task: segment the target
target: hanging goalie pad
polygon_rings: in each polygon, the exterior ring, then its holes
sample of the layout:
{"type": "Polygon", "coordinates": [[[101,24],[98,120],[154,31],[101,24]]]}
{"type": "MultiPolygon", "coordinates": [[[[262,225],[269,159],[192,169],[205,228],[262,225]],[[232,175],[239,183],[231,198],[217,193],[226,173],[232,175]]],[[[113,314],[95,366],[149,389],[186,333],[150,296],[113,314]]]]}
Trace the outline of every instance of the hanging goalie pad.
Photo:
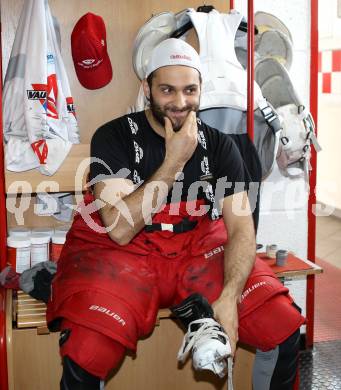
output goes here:
{"type": "Polygon", "coordinates": [[[153,49],[162,41],[170,37],[171,33],[176,29],[176,19],[174,13],[170,12],[163,12],[152,17],[141,27],[135,39],[133,51],[133,67],[136,74],[141,81],[145,78],[146,69],[153,49]]]}
{"type": "Polygon", "coordinates": [[[305,107],[295,89],[288,73],[284,66],[277,61],[271,58],[265,58],[256,64],[255,77],[261,88],[263,94],[266,98],[275,108],[281,117],[281,124],[283,128],[280,140],[280,145],[277,157],[277,161],[279,168],[283,175],[293,178],[297,178],[304,177],[308,182],[308,173],[311,168],[309,163],[310,157],[311,143],[317,152],[321,150],[316,138],[314,122],[310,114],[305,107]]]}
{"type": "Polygon", "coordinates": [[[271,30],[276,30],[280,32],[285,35],[292,45],[293,41],[291,33],[289,29],[281,19],[274,15],[263,11],[257,11],[254,17],[254,21],[260,33],[264,31],[271,30]]]}
{"type": "MultiPolygon", "coordinates": [[[[293,52],[292,43],[286,35],[280,31],[273,29],[259,29],[265,26],[257,26],[259,31],[257,35],[255,35],[255,61],[256,65],[262,58],[274,58],[288,69],[290,69],[292,62],[293,52]]],[[[238,31],[235,40],[235,49],[238,60],[245,70],[247,67],[247,33],[238,31]]]]}

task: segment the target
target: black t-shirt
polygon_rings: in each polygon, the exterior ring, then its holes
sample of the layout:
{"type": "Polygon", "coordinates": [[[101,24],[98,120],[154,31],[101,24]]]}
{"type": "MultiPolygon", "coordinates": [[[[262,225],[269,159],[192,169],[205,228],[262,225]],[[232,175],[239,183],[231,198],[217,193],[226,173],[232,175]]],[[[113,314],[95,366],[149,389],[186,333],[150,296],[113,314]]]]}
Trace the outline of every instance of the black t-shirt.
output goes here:
{"type": "MultiPolygon", "coordinates": [[[[93,184],[104,179],[114,177],[124,177],[130,179],[136,184],[149,178],[162,164],[165,154],[165,140],[153,130],[146,117],[145,112],[141,111],[120,117],[107,123],[98,129],[92,137],[91,146],[91,154],[90,179],[93,184]]],[[[196,182],[206,180],[207,177],[213,176],[215,182],[220,179],[219,196],[225,197],[244,190],[244,183],[249,181],[248,175],[245,169],[243,160],[236,145],[229,136],[218,131],[198,120],[198,145],[192,156],[183,169],[183,175],[177,180],[183,183],[181,200],[190,200],[203,197],[197,190],[200,186],[196,182]],[[207,158],[208,159],[209,173],[213,175],[208,175],[207,158]]],[[[168,197],[169,202],[172,198],[172,189],[168,197]]]]}

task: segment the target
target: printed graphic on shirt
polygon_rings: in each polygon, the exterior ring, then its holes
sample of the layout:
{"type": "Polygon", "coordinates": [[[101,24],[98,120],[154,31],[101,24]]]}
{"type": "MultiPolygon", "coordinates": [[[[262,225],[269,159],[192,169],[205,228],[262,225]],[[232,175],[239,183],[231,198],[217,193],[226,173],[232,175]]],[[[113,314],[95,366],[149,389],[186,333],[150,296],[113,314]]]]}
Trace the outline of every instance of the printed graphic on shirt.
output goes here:
{"type": "Polygon", "coordinates": [[[133,121],[130,117],[127,117],[128,121],[132,134],[136,135],[138,131],[139,128],[138,127],[137,123],[133,121]]]}
{"type": "Polygon", "coordinates": [[[34,152],[38,158],[40,163],[41,164],[46,164],[46,160],[48,155],[48,146],[45,139],[41,139],[43,140],[39,140],[31,144],[31,146],[34,152]]]}
{"type": "Polygon", "coordinates": [[[68,113],[74,115],[75,118],[76,116],[76,115],[73,99],[72,97],[66,97],[67,109],[68,113]]]}
{"type": "Polygon", "coordinates": [[[47,53],[47,75],[48,73],[47,82],[47,99],[46,112],[47,116],[56,119],[59,117],[57,109],[58,89],[57,78],[56,74],[55,59],[53,53],[47,53]]]}
{"type": "Polygon", "coordinates": [[[133,141],[134,145],[135,155],[135,161],[138,165],[140,163],[143,157],[143,150],[136,141],[133,141]]]}
{"type": "Polygon", "coordinates": [[[206,175],[210,175],[210,171],[209,167],[208,158],[207,156],[204,156],[203,160],[201,162],[201,169],[205,176],[206,175]]]}
{"type": "Polygon", "coordinates": [[[56,74],[52,74],[48,76],[47,81],[47,106],[46,110],[47,116],[52,117],[50,118],[58,119],[57,102],[58,94],[58,90],[56,74]]]}
{"type": "Polygon", "coordinates": [[[44,84],[32,84],[33,90],[27,90],[27,94],[28,100],[38,100],[40,101],[42,105],[44,105],[46,100],[46,85],[44,84]]]}
{"type": "Polygon", "coordinates": [[[198,141],[201,146],[206,150],[207,150],[207,146],[205,137],[203,131],[198,131],[198,141]]]}
{"type": "Polygon", "coordinates": [[[141,178],[137,171],[135,169],[133,172],[133,183],[135,184],[139,184],[141,182],[141,178]]]}
{"type": "Polygon", "coordinates": [[[214,192],[213,194],[213,189],[212,185],[208,183],[208,184],[205,190],[206,196],[208,200],[212,203],[216,202],[215,201],[214,192]]]}
{"type": "Polygon", "coordinates": [[[47,79],[47,84],[32,84],[33,90],[27,90],[27,96],[29,100],[39,100],[41,104],[46,112],[47,116],[58,120],[57,104],[58,90],[57,83],[56,74],[50,74],[47,79]]]}

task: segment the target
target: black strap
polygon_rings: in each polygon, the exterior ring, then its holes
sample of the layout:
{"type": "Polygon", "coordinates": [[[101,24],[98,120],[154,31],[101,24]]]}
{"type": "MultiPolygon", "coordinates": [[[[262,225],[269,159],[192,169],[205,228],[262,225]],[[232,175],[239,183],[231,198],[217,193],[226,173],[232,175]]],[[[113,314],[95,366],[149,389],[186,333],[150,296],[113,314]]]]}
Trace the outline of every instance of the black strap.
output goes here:
{"type": "Polygon", "coordinates": [[[182,26],[177,29],[171,34],[171,38],[178,38],[182,36],[193,27],[193,25],[192,21],[189,21],[182,26]]]}
{"type": "Polygon", "coordinates": [[[282,129],[282,127],[279,118],[277,114],[270,104],[264,99],[265,100],[259,103],[259,108],[264,118],[268,125],[272,130],[274,134],[278,133],[276,132],[282,129]]]}
{"type": "Polygon", "coordinates": [[[163,231],[168,230],[178,234],[178,233],[182,233],[190,231],[194,229],[197,224],[197,221],[191,221],[187,218],[184,218],[182,221],[176,224],[171,224],[172,228],[172,229],[163,228],[168,224],[164,224],[158,223],[147,225],[145,226],[145,230],[148,234],[149,233],[157,231],[163,231]]]}

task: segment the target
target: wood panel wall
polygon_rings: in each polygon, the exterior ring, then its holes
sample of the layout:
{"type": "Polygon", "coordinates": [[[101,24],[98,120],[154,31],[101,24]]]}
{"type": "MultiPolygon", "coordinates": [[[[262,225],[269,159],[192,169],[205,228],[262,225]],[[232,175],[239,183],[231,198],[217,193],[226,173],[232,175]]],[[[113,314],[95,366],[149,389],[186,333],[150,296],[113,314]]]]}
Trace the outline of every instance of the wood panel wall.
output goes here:
{"type": "MultiPolygon", "coordinates": [[[[196,0],[175,0],[169,1],[147,0],[51,0],[49,2],[52,13],[58,20],[60,24],[62,44],[62,56],[66,67],[77,112],[81,135],[81,143],[89,143],[92,135],[99,126],[115,117],[125,114],[129,106],[134,103],[138,92],[139,82],[132,68],[132,50],[135,37],[140,27],[153,15],[166,11],[177,12],[189,7],[195,8],[204,2],[196,0]],[[80,17],[89,11],[103,17],[106,26],[108,49],[113,69],[113,79],[107,86],[98,90],[88,90],[82,87],[78,81],[74,68],[71,53],[70,37],[74,26],[80,17]]],[[[3,72],[6,72],[12,45],[22,6],[24,0],[1,0],[2,39],[3,55],[3,72]]],[[[215,0],[210,3],[220,11],[227,12],[229,0],[215,0]]]]}

